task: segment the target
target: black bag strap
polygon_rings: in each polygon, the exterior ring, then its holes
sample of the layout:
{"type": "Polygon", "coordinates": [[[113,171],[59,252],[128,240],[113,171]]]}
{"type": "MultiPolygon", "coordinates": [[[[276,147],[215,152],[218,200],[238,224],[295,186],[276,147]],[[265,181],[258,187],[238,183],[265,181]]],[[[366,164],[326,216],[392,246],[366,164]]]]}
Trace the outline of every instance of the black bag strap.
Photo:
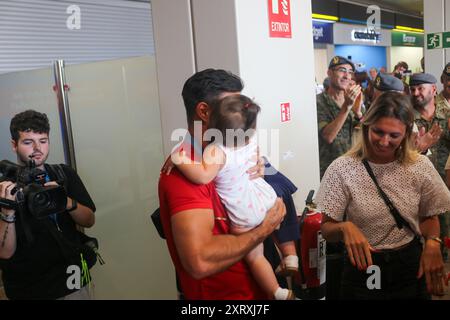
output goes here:
{"type": "Polygon", "coordinates": [[[382,198],[388,207],[396,222],[398,228],[401,229],[405,226],[415,233],[414,229],[413,229],[407,221],[403,218],[398,210],[393,204],[389,198],[380,187],[378,182],[367,160],[365,159],[362,161],[369,175],[375,184],[377,188],[379,194],[382,198]]]}

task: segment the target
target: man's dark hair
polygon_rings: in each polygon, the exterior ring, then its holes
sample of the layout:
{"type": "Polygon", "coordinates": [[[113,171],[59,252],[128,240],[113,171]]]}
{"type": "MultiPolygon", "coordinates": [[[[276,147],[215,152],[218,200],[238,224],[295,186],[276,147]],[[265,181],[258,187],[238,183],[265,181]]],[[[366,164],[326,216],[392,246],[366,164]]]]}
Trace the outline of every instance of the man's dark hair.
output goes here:
{"type": "Polygon", "coordinates": [[[45,113],[41,113],[34,110],[29,110],[16,114],[12,119],[10,124],[10,128],[11,138],[16,142],[18,142],[20,136],[19,132],[24,132],[49,133],[50,129],[49,121],[47,116],[45,113]]]}
{"type": "Polygon", "coordinates": [[[407,63],[403,61],[398,62],[395,66],[394,69],[394,70],[399,69],[397,68],[402,67],[406,70],[408,70],[409,67],[407,63]]]}
{"type": "Polygon", "coordinates": [[[196,73],[186,81],[183,87],[182,93],[188,121],[192,120],[194,116],[196,106],[201,102],[210,103],[218,98],[221,93],[228,92],[240,92],[243,88],[243,83],[239,77],[227,71],[219,69],[206,69],[196,73]]]}

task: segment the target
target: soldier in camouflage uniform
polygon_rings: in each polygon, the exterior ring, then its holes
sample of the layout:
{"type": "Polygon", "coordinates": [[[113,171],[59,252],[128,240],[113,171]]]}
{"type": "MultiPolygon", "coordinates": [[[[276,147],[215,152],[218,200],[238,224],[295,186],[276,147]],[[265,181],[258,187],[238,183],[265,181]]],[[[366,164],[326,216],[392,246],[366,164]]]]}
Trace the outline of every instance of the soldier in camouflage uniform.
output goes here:
{"type": "Polygon", "coordinates": [[[357,85],[350,87],[350,82],[355,69],[354,64],[346,58],[336,56],[331,61],[329,65],[328,74],[330,81],[330,86],[327,91],[317,95],[317,113],[319,136],[320,179],[332,161],[342,155],[350,149],[352,141],[352,133],[355,126],[362,117],[361,108],[361,103],[355,101],[361,97],[361,87],[357,85]]]}
{"type": "MultiPolygon", "coordinates": [[[[428,156],[430,160],[443,179],[446,180],[445,167],[450,151],[450,132],[449,128],[450,110],[448,103],[444,98],[445,102],[440,98],[435,99],[436,89],[436,78],[430,74],[424,73],[419,73],[412,76],[410,80],[410,86],[412,101],[415,111],[415,123],[419,130],[419,138],[425,138],[425,134],[431,134],[434,138],[429,139],[425,146],[421,145],[419,149],[428,156]]],[[[441,227],[441,239],[448,235],[448,226],[446,217],[449,213],[439,215],[439,220],[441,227]]]]}

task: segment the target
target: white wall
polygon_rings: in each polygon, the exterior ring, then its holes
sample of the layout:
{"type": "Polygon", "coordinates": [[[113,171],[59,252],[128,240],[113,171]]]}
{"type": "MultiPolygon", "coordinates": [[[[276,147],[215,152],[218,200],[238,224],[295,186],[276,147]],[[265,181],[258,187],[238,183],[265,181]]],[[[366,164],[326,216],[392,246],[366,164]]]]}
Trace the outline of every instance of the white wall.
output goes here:
{"type": "Polygon", "coordinates": [[[323,84],[324,79],[327,77],[327,72],[330,59],[328,59],[328,51],[325,47],[324,49],[314,49],[315,74],[316,82],[319,84],[323,84]]]}
{"type": "Polygon", "coordinates": [[[195,51],[197,67],[198,71],[208,68],[215,68],[224,69],[239,74],[239,63],[238,42],[236,41],[238,34],[236,19],[234,0],[223,1],[211,0],[192,0],[192,7],[195,36],[195,51]]]}
{"type": "Polygon", "coordinates": [[[311,189],[317,189],[319,184],[319,169],[317,123],[314,73],[314,54],[312,34],[311,7],[311,1],[291,0],[292,39],[268,38],[268,10],[266,5],[262,5],[260,0],[235,0],[237,16],[240,70],[240,74],[247,83],[245,93],[252,97],[255,96],[262,106],[262,110],[259,122],[259,128],[266,129],[279,129],[280,142],[279,153],[279,169],[291,179],[300,188],[295,197],[298,210],[302,210],[307,193],[311,189]],[[290,102],[291,106],[292,122],[280,123],[280,103],[290,102]],[[293,157],[286,157],[289,153],[293,157]]]}
{"type": "Polygon", "coordinates": [[[155,46],[159,91],[164,154],[168,155],[173,147],[176,143],[169,140],[174,129],[187,127],[185,110],[181,95],[183,85],[186,79],[192,75],[195,71],[195,63],[190,2],[189,0],[151,0],[155,46]]]}
{"type": "Polygon", "coordinates": [[[311,15],[311,5],[309,1],[291,0],[292,39],[269,38],[268,2],[257,0],[192,0],[190,8],[188,0],[167,1],[163,0],[151,0],[154,23],[156,57],[158,67],[159,91],[164,144],[166,154],[169,147],[168,140],[171,131],[181,124],[185,125],[184,109],[180,95],[183,82],[195,71],[210,67],[227,69],[238,74],[243,78],[245,85],[244,93],[255,98],[262,108],[258,124],[260,129],[279,129],[280,143],[275,155],[271,150],[267,150],[273,161],[278,162],[280,169],[300,188],[295,197],[300,211],[309,189],[317,189],[319,185],[319,170],[313,51],[311,15]],[[280,103],[291,102],[292,121],[288,123],[281,123],[280,103]]]}
{"type": "Polygon", "coordinates": [[[390,47],[390,70],[393,70],[395,65],[400,61],[405,61],[408,65],[410,70],[415,73],[417,72],[421,72],[422,70],[420,63],[421,58],[423,57],[423,53],[424,49],[420,47],[390,47]]]}
{"type": "Polygon", "coordinates": [[[232,1],[214,0],[193,0],[193,16],[198,70],[208,67],[224,68],[236,72],[243,78],[245,85],[244,94],[255,98],[262,108],[258,121],[258,128],[268,130],[275,129],[279,130],[279,148],[267,148],[266,152],[281,171],[289,177],[300,188],[295,197],[298,210],[302,210],[307,193],[311,189],[317,189],[319,185],[319,167],[314,73],[314,63],[311,15],[311,6],[309,1],[291,0],[292,38],[269,38],[269,29],[267,1],[253,0],[236,0],[232,1]],[[281,123],[280,103],[291,102],[292,122],[281,123]]]}

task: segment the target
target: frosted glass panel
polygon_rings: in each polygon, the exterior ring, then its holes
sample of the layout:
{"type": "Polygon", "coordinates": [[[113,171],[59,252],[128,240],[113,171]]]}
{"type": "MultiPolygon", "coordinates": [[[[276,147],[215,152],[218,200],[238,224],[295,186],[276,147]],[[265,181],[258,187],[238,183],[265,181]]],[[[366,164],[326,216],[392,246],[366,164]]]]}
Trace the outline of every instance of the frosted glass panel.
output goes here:
{"type": "Polygon", "coordinates": [[[53,90],[54,81],[53,68],[50,63],[49,68],[4,74],[0,74],[0,160],[5,159],[12,161],[16,161],[16,154],[11,150],[9,126],[11,118],[18,113],[30,109],[34,109],[40,112],[46,113],[49,118],[51,128],[50,133],[50,155],[47,163],[64,163],[64,154],[62,144],[61,131],[58,110],[56,93],[53,90]]]}
{"type": "Polygon", "coordinates": [[[66,67],[66,79],[70,88],[69,99],[77,165],[78,171],[89,191],[97,207],[95,226],[86,232],[97,237],[100,243],[100,251],[106,263],[103,267],[98,264],[93,268],[93,278],[96,285],[95,293],[97,299],[176,299],[174,271],[165,242],[160,239],[149,218],[149,213],[158,207],[157,185],[159,177],[159,170],[163,161],[162,141],[155,61],[154,57],[140,57],[136,58],[70,66],[66,67]]]}

